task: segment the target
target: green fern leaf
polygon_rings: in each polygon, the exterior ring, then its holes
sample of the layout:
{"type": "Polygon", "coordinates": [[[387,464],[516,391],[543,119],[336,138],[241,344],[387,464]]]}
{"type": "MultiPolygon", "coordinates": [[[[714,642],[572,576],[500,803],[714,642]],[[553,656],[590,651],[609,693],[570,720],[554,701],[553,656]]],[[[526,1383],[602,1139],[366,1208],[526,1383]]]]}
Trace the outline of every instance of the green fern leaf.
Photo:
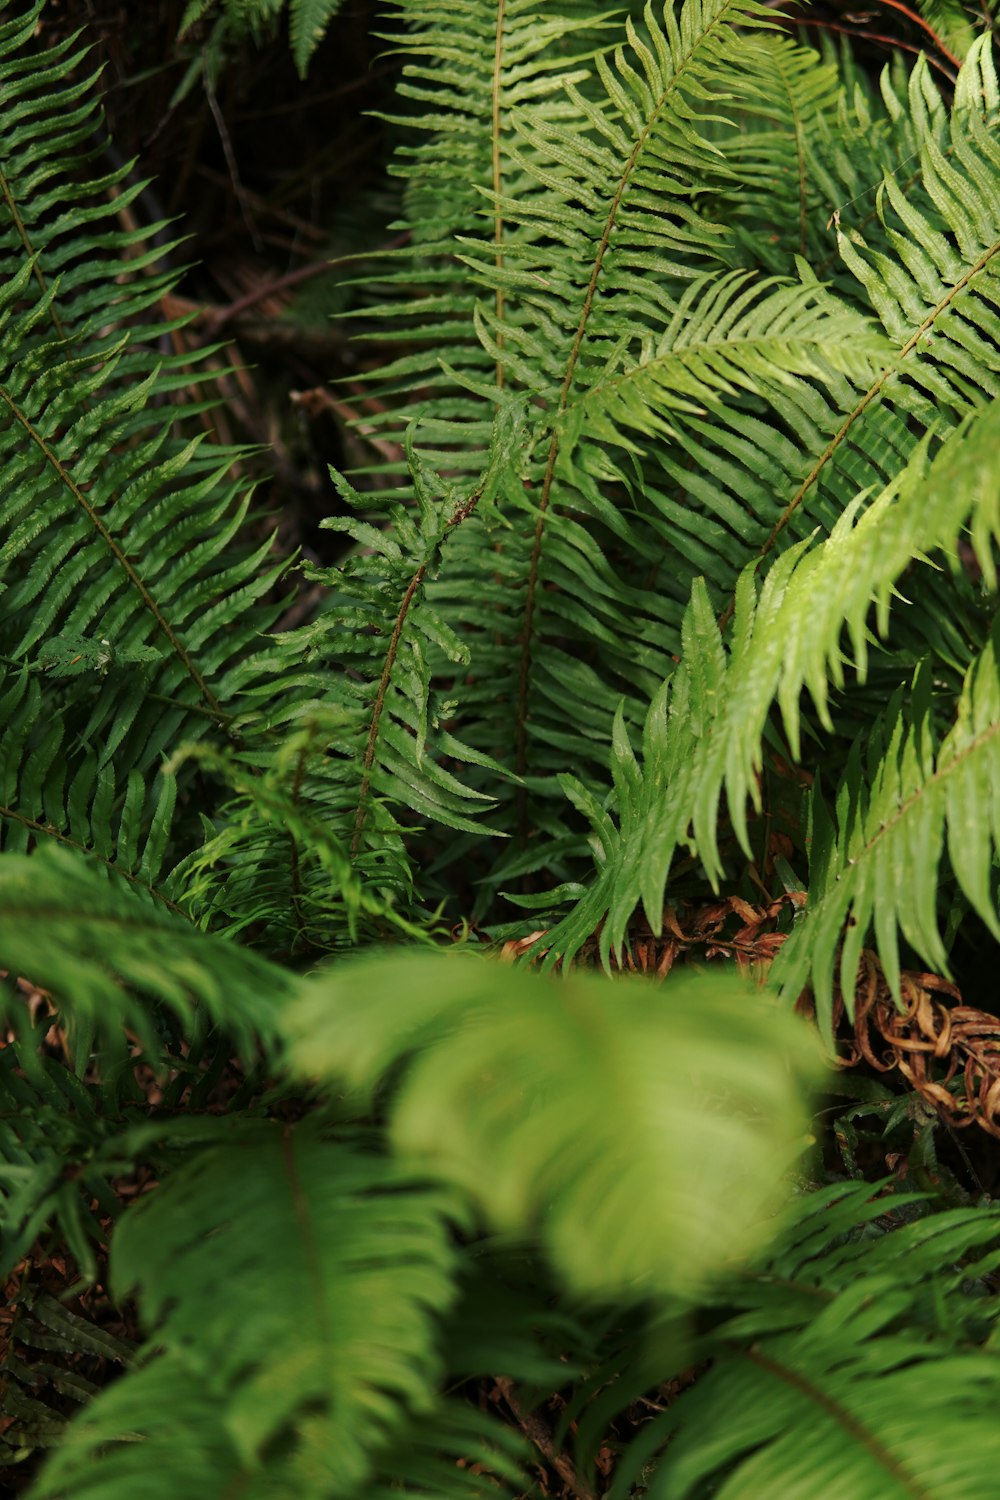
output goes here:
{"type": "MultiPolygon", "coordinates": [[[[127,1027],[138,1033],[154,1061],[160,1050],[154,1026],[154,1006],[162,1005],[182,1022],[192,1038],[211,1025],[222,1026],[243,1057],[252,1060],[261,1039],[273,1045],[278,1009],[291,981],[286,972],[245,950],[199,932],[187,919],[114,882],[68,851],[52,849],[44,856],[0,856],[0,967],[53,992],[73,1041],[81,1072],[86,1067],[95,1033],[102,1046],[124,1063],[127,1027]]],[[[17,1017],[17,1008],[7,1004],[7,1015],[17,1017]]]]}
{"type": "MultiPolygon", "coordinates": [[[[996,582],[990,553],[1000,534],[1000,496],[992,469],[999,424],[995,407],[966,423],[945,445],[931,466],[921,449],[905,472],[859,515],[864,496],[857,497],[827,539],[811,549],[790,548],[769,572],[757,598],[751,567],[740,582],[728,654],[703,585],[697,583],[684,625],[682,665],[654,698],[644,729],[642,767],[637,764],[622,716],[617,719],[612,766],[619,817],[618,829],[601,814],[594,824],[601,859],[594,884],[575,909],[549,936],[549,963],[575,952],[603,923],[600,948],[605,958],[623,943],[629,921],[640,900],[654,932],[661,931],[665,887],[677,848],[688,843],[715,887],[724,873],[716,835],[722,793],[741,848],[751,856],[746,810],[749,800],[758,812],[765,734],[773,704],[780,706],[785,734],[795,756],[800,751],[802,689],[810,690],[822,726],[832,733],[829,692],[845,683],[845,660],[864,682],[869,649],[869,616],[872,605],[884,634],[897,584],[914,559],[937,549],[952,553],[967,523],[989,582],[996,582]],[[852,651],[845,657],[841,639],[846,625],[852,651]]],[[[964,861],[979,911],[987,910],[981,838],[967,844],[978,874],[964,861]]],[[[583,807],[579,785],[567,779],[564,789],[583,807]]],[[[986,683],[993,658],[989,652],[978,670],[986,683]]],[[[993,751],[984,748],[984,768],[993,751]]]]}
{"type": "Polygon", "coordinates": [[[889,716],[883,740],[872,745],[866,775],[855,756],[837,795],[837,828],[824,828],[820,810],[814,817],[814,853],[807,910],[779,958],[772,978],[788,993],[798,993],[810,979],[815,989],[818,1011],[827,1027],[830,1023],[835,951],[844,933],[839,966],[840,987],[851,1012],[861,947],[874,922],[880,958],[895,995],[899,994],[898,926],[909,944],[937,971],[948,973],[948,957],[940,936],[936,907],[938,873],[946,838],[952,869],[960,887],[992,933],[1000,939],[994,863],[1000,843],[1000,667],[995,636],[970,672],[958,708],[957,720],[936,750],[927,702],[918,696],[908,724],[898,706],[889,716]]]}
{"type": "Polygon", "coordinates": [[[117,216],[143,189],[123,168],[89,181],[79,173],[101,120],[90,79],[77,76],[86,51],[72,38],[36,55],[29,50],[39,7],[0,28],[0,183],[0,450],[6,476],[0,514],[4,536],[0,640],[7,717],[1,757],[3,842],[17,851],[40,837],[73,844],[153,885],[169,852],[173,806],[157,793],[156,768],[180,739],[235,731],[239,694],[262,680],[256,645],[274,610],[261,602],[280,571],[266,544],[248,548],[237,542],[250,499],[231,474],[232,452],[178,439],[160,402],[192,374],[151,346],[170,326],[150,327],[151,311],[178,274],[160,263],[173,249],[148,243],[163,226],[124,230],[117,216]],[[110,816],[119,824],[116,837],[107,836],[110,816]]]}
{"type": "Polygon", "coordinates": [[[263,1125],[239,1143],[202,1152],[129,1212],[116,1233],[111,1276],[117,1296],[137,1289],[153,1361],[97,1400],[71,1431],[36,1493],[113,1496],[136,1467],[135,1431],[121,1421],[127,1411],[144,1437],[141,1461],[150,1475],[179,1414],[186,1412],[185,1387],[198,1392],[215,1429],[210,1441],[203,1416],[195,1423],[207,1441],[189,1457],[193,1495],[209,1500],[240,1472],[247,1494],[296,1494],[316,1500],[359,1492],[381,1449],[402,1429],[409,1413],[431,1409],[438,1363],[433,1325],[452,1301],[455,1259],[447,1222],[455,1207],[442,1193],[422,1188],[393,1164],[325,1139],[313,1129],[263,1125]],[[158,1390],[167,1428],[151,1399],[158,1390]]]}
{"type": "MultiPolygon", "coordinates": [[[[971,1500],[991,1489],[1000,1443],[992,1415],[999,1383],[995,1351],[985,1340],[996,1317],[995,1299],[984,1291],[998,1261],[999,1222],[995,1210],[956,1210],[905,1223],[912,1200],[889,1197],[872,1202],[870,1186],[847,1191],[839,1187],[806,1197],[784,1239],[759,1275],[727,1290],[730,1308],[703,1347],[713,1352],[712,1367],[659,1423],[659,1438],[672,1437],[647,1487],[651,1496],[681,1500],[706,1493],[749,1499],[793,1491],[805,1500],[863,1500],[920,1495],[932,1500],[971,1500]],[[879,1232],[871,1222],[881,1212],[891,1228],[879,1232]]],[[[625,1495],[623,1468],[610,1494],[617,1500],[625,1495]]]]}
{"type": "Polygon", "coordinates": [[[290,0],[289,27],[293,55],[300,78],[305,78],[311,57],[322,40],[327,27],[340,8],[341,0],[290,0]]]}

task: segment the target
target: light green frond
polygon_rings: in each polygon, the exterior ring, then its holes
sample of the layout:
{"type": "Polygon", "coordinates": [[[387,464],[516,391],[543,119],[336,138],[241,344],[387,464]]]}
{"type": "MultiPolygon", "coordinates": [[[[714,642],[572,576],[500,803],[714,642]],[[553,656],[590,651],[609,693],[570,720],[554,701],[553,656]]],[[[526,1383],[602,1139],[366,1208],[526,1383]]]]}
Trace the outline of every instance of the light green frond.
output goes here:
{"type": "Polygon", "coordinates": [[[831,822],[818,792],[814,802],[808,907],[781,954],[772,977],[788,994],[797,994],[809,981],[814,985],[819,1015],[829,1024],[836,954],[840,942],[839,982],[850,1011],[861,948],[874,924],[880,959],[895,994],[899,992],[898,928],[908,943],[936,971],[948,973],[948,957],[940,935],[937,902],[945,845],[955,880],[991,932],[1000,939],[996,868],[1000,839],[1000,672],[996,629],[992,640],[969,673],[952,727],[938,746],[927,702],[918,690],[909,716],[898,705],[889,714],[883,735],[871,742],[865,767],[860,754],[854,756],[837,794],[835,822],[831,822]]]}
{"type": "Polygon", "coordinates": [[[706,402],[745,394],[775,396],[782,385],[794,386],[796,376],[832,384],[836,374],[859,380],[871,375],[889,347],[870,325],[829,295],[816,282],[790,285],[771,278],[759,280],[741,272],[715,273],[695,280],[679,298],[667,325],[656,336],[646,339],[634,362],[630,359],[612,363],[599,380],[566,407],[560,422],[561,459],[570,474],[569,457],[583,435],[613,448],[629,446],[625,434],[672,437],[688,415],[703,416],[706,402]]]}
{"type": "Polygon", "coordinates": [[[292,1066],[300,1074],[371,1091],[404,1060],[407,1068],[390,1107],[390,1136],[403,1160],[461,1187],[497,1227],[542,1240],[565,1282],[585,1294],[639,1300],[652,1294],[689,1296],[710,1277],[745,1254],[760,1228],[759,1215],[796,1151],[803,1089],[816,1078],[817,1056],[806,1031],[730,975],[704,976],[660,995],[648,985],[572,976],[560,983],[489,961],[412,953],[341,966],[310,981],[289,1018],[292,1066]]]}
{"type": "MultiPolygon", "coordinates": [[[[917,559],[936,552],[953,553],[967,524],[988,580],[996,582],[991,550],[1000,540],[1000,486],[996,483],[994,458],[1000,426],[1000,407],[993,406],[958,429],[928,466],[926,444],[896,481],[862,511],[863,496],[856,497],[827,539],[805,551],[802,543],[784,553],[765,578],[758,595],[751,566],[740,581],[728,644],[723,637],[703,585],[697,581],[682,630],[683,652],[678,670],[654,697],[643,732],[642,764],[637,763],[622,715],[616,723],[612,763],[619,828],[601,814],[593,819],[601,855],[594,883],[570,915],[549,934],[549,963],[575,952],[600,926],[603,956],[624,943],[628,923],[640,901],[654,932],[661,931],[665,888],[677,849],[689,845],[716,889],[724,871],[717,830],[723,793],[729,820],[745,853],[752,857],[747,822],[748,801],[759,813],[766,729],[774,704],[780,707],[785,735],[795,757],[801,749],[801,691],[809,691],[823,728],[833,733],[829,695],[846,683],[845,667],[863,683],[866,674],[872,607],[884,635],[899,581],[917,559]]],[[[989,650],[976,670],[982,714],[993,655],[989,650]]],[[[974,880],[977,910],[989,908],[981,872],[974,880]]],[[[582,807],[583,789],[569,780],[564,786],[582,807]]],[[[981,768],[991,764],[986,737],[981,768]]],[[[977,842],[974,863],[977,871],[984,857],[977,842]]]]}
{"type": "MultiPolygon", "coordinates": [[[[977,45],[966,66],[950,119],[937,101],[944,132],[927,127],[909,164],[886,177],[872,225],[863,202],[841,200],[836,229],[843,268],[854,279],[854,301],[879,315],[894,351],[870,378],[847,378],[838,384],[788,383],[761,402],[705,399],[706,413],[676,425],[675,441],[647,461],[644,514],[670,556],[681,560],[681,583],[702,572],[719,611],[731,605],[739,569],[758,555],[768,565],[777,552],[821,527],[830,532],[859,489],[880,489],[892,482],[925,431],[944,432],[997,393],[995,282],[1000,229],[992,187],[999,164],[994,134],[983,120],[997,86],[989,54],[977,45]]],[[[943,658],[955,664],[954,643],[935,642],[943,658]]],[[[947,609],[942,598],[934,615],[956,614],[952,589],[947,609]]]]}

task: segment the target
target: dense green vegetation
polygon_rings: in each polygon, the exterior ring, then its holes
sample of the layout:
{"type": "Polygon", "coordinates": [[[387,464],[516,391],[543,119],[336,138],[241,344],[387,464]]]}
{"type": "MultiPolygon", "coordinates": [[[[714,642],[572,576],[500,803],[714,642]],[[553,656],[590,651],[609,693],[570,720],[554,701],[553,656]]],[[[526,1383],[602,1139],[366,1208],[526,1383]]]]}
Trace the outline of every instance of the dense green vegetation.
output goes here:
{"type": "MultiPolygon", "coordinates": [[[[975,1500],[992,1493],[1000,1452],[997,953],[1000,815],[997,544],[1000,539],[1000,94],[990,32],[950,6],[921,12],[928,57],[894,51],[880,75],[840,44],[813,50],[756,0],[705,0],[603,13],[586,0],[393,0],[382,124],[388,157],[329,235],[336,273],[277,277],[296,296],[249,328],[237,318],[260,288],[206,311],[176,223],[154,215],[156,189],[108,143],[89,45],[45,0],[0,4],[0,1085],[0,1453],[11,1494],[82,1500],[525,1495],[975,1500]],[[257,380],[284,413],[330,407],[341,423],[331,484],[297,487],[286,432],[274,436],[277,517],[253,493],[265,456],[234,427],[232,394],[257,380]],[[357,337],[329,395],[237,369],[226,332],[315,363],[329,310],[357,337]]],[[[240,211],[256,229],[218,93],[257,48],[284,48],[282,0],[226,3],[172,15],[173,102],[214,121],[240,211]]],[[[300,75],[343,19],[335,4],[289,0],[288,39],[300,75]]]]}

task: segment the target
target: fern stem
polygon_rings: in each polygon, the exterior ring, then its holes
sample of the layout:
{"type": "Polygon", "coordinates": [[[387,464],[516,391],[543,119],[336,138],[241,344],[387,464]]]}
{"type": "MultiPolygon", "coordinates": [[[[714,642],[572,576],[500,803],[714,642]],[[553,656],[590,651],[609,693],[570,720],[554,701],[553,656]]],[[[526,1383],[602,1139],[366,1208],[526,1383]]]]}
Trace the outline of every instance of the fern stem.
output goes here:
{"type": "MultiPolygon", "coordinates": [[[[492,108],[492,187],[496,204],[494,215],[494,260],[497,271],[501,271],[503,264],[502,245],[503,241],[504,223],[499,201],[502,182],[500,143],[500,81],[504,36],[505,8],[506,0],[498,0],[497,20],[491,96],[492,108]]],[[[496,341],[498,351],[502,351],[504,346],[502,327],[505,306],[503,286],[498,283],[495,295],[495,312],[498,326],[496,341]]],[[[504,371],[502,361],[499,357],[496,362],[496,382],[499,389],[504,387],[504,371]]]]}
{"type": "MultiPolygon", "coordinates": [[[[304,944],[308,944],[308,939],[302,905],[303,891],[301,875],[299,843],[296,834],[289,828],[290,846],[290,879],[292,906],[296,928],[296,938],[304,944]]],[[[291,792],[292,807],[297,811],[300,797],[308,744],[304,742],[297,757],[291,792]]]]}
{"type": "Polygon", "coordinates": [[[878,828],[855,853],[848,862],[849,867],[871,851],[883,837],[890,833],[933,788],[966,762],[970,756],[978,752],[1000,733],[1000,720],[990,724],[971,739],[960,752],[921,781],[919,785],[878,828]]]}
{"type": "Polygon", "coordinates": [[[401,601],[389,643],[375,698],[362,766],[362,775],[351,845],[351,859],[357,856],[367,811],[367,801],[377,744],[380,722],[402,632],[411,603],[425,576],[426,566],[424,562],[414,573],[401,601]]]}
{"type": "Polygon", "coordinates": [[[310,1290],[318,1340],[327,1352],[333,1344],[329,1322],[325,1278],[309,1198],[304,1187],[295,1154],[292,1125],[284,1124],[281,1133],[281,1150],[294,1214],[299,1230],[311,1285],[310,1290]]]}
{"type": "MultiPolygon", "coordinates": [[[[47,294],[48,287],[33,246],[16,203],[7,174],[0,167],[0,192],[11,216],[15,229],[29,259],[33,260],[32,273],[43,297],[47,294]]],[[[68,336],[53,302],[49,308],[49,315],[59,339],[68,342],[68,336]]]]}
{"type": "MultiPolygon", "coordinates": [[[[559,445],[559,434],[557,426],[552,433],[535,525],[527,583],[518,690],[515,753],[515,769],[518,776],[524,776],[527,766],[527,722],[532,660],[533,625],[542,543],[559,445]]],[[[557,408],[556,419],[565,411],[605,257],[625,189],[655,121],[668,98],[669,90],[662,95],[643,132],[639,135],[624,169],[609,209],[568,360],[557,408]]],[[[525,823],[527,806],[526,791],[522,785],[517,793],[519,836],[523,840],[527,833],[525,823]]]]}
{"type": "MultiPolygon", "coordinates": [[[[352,860],[357,855],[367,813],[367,802],[377,746],[380,722],[403,629],[414,598],[424,579],[429,563],[425,560],[417,569],[410,581],[401,601],[389,642],[375,698],[362,766],[362,778],[359,792],[350,852],[352,860]]],[[[483,494],[486,481],[485,475],[467,498],[456,506],[446,523],[443,538],[470,517],[475,510],[483,494]]]]}

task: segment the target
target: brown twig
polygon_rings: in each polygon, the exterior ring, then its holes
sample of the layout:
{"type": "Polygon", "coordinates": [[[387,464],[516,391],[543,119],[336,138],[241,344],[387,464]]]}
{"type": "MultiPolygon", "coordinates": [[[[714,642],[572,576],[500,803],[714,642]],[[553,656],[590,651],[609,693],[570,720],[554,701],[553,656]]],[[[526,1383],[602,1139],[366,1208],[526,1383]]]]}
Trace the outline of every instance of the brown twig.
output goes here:
{"type": "Polygon", "coordinates": [[[494,1382],[498,1396],[502,1398],[516,1420],[521,1431],[537,1449],[577,1500],[596,1500],[595,1493],[579,1475],[571,1459],[557,1449],[551,1431],[545,1422],[533,1412],[525,1412],[520,1403],[512,1381],[506,1377],[496,1377],[494,1382]]]}

